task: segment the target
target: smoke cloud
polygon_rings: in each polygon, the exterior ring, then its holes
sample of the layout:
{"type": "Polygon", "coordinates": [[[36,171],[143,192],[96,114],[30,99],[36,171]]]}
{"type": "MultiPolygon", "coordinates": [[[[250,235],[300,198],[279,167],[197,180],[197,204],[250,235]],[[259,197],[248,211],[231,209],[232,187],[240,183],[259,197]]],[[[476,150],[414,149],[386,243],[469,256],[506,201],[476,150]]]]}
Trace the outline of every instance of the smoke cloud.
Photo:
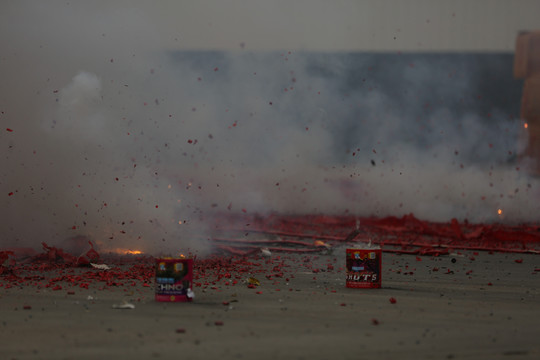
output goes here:
{"type": "MultiPolygon", "coordinates": [[[[38,246],[41,241],[55,243],[81,234],[108,248],[136,248],[151,252],[170,251],[184,247],[203,249],[203,240],[212,233],[212,217],[222,212],[355,214],[362,217],[412,214],[425,220],[447,221],[453,218],[475,222],[509,221],[513,222],[538,221],[539,179],[531,178],[516,156],[524,145],[522,124],[505,105],[482,102],[474,64],[418,56],[394,54],[390,63],[382,66],[381,55],[284,51],[250,51],[249,44],[240,44],[235,51],[178,51],[164,45],[143,12],[123,7],[50,6],[33,4],[24,8],[26,19],[24,27],[14,20],[2,23],[1,38],[9,50],[2,55],[1,71],[4,82],[0,96],[2,157],[0,176],[3,246],[38,246]]],[[[14,4],[5,10],[21,14],[14,4]]]]}

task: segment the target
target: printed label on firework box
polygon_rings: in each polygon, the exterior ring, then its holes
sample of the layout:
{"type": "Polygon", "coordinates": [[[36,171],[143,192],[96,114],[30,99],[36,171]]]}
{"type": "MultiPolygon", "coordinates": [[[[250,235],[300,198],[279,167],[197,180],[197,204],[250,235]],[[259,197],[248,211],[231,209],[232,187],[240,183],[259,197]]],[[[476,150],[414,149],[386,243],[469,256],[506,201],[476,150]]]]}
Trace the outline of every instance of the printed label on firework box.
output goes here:
{"type": "Polygon", "coordinates": [[[346,287],[351,288],[381,288],[381,256],[382,252],[380,247],[365,247],[367,248],[346,249],[346,266],[347,272],[346,287]]]}
{"type": "Polygon", "coordinates": [[[181,302],[192,301],[193,297],[192,285],[193,281],[193,259],[173,258],[157,258],[156,263],[155,294],[155,300],[165,302],[181,302]]]}

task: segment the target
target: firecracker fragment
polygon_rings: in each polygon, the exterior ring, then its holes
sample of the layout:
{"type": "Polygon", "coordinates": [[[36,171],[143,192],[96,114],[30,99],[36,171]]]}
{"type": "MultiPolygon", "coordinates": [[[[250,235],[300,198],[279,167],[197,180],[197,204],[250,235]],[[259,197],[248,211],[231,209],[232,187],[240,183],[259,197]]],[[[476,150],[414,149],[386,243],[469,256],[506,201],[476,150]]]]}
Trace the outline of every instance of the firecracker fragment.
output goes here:
{"type": "Polygon", "coordinates": [[[259,286],[261,285],[260,281],[257,279],[253,277],[249,277],[247,280],[248,285],[259,286]]]}
{"type": "Polygon", "coordinates": [[[112,307],[114,309],[135,309],[135,305],[127,302],[123,302],[120,304],[113,304],[112,307]]]}
{"type": "Polygon", "coordinates": [[[102,270],[110,270],[110,267],[108,265],[104,264],[100,264],[90,263],[90,265],[94,268],[102,270]]]}
{"type": "Polygon", "coordinates": [[[266,257],[271,257],[272,254],[271,253],[269,249],[267,248],[261,248],[261,254],[266,257]]]}

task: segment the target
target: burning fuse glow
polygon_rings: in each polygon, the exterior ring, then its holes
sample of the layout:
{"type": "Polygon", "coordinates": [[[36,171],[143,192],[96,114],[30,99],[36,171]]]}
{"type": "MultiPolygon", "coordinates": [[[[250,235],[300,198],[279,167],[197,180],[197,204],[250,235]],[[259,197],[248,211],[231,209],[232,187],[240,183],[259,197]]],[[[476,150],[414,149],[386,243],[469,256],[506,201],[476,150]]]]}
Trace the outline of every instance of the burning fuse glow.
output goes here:
{"type": "Polygon", "coordinates": [[[114,253],[124,255],[139,255],[143,254],[143,252],[139,250],[134,250],[123,248],[116,248],[114,249],[106,250],[112,253],[114,253]]]}
{"type": "Polygon", "coordinates": [[[126,254],[134,255],[138,255],[142,254],[142,251],[138,250],[128,250],[127,249],[126,254]]]}

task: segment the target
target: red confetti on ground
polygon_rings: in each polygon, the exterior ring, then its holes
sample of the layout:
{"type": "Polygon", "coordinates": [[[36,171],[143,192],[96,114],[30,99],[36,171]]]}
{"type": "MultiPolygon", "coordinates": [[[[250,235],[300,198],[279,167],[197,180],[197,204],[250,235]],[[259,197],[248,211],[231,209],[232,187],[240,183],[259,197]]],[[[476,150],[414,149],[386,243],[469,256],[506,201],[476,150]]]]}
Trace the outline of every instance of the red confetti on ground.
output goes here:
{"type": "Polygon", "coordinates": [[[29,305],[24,305],[23,308],[25,310],[29,310],[33,308],[29,305]]]}
{"type": "MultiPolygon", "coordinates": [[[[312,260],[318,253],[331,251],[333,247],[354,242],[366,242],[370,239],[386,252],[413,254],[419,257],[445,255],[460,249],[514,252],[519,253],[540,253],[540,226],[526,225],[514,226],[498,224],[478,224],[460,223],[456,220],[448,223],[438,223],[422,221],[413,216],[377,218],[359,218],[352,216],[302,215],[296,216],[271,214],[266,216],[240,211],[234,213],[229,203],[230,211],[215,217],[213,244],[221,253],[194,261],[194,286],[204,289],[217,288],[221,286],[247,286],[254,289],[256,285],[244,283],[251,276],[275,286],[269,291],[295,280],[287,253],[304,254],[299,261],[295,256],[294,263],[312,273],[331,271],[342,272],[344,268],[335,268],[331,263],[314,265],[312,260]],[[272,253],[271,257],[262,257],[261,248],[266,248],[272,253]]],[[[155,258],[147,256],[102,255],[95,249],[93,243],[83,240],[75,255],[63,249],[43,243],[41,254],[32,249],[0,249],[0,285],[4,289],[32,286],[37,289],[61,290],[65,289],[68,293],[95,288],[99,290],[138,286],[151,287],[155,276],[155,258]],[[89,263],[107,263],[111,270],[102,270],[92,267],[89,263]]],[[[444,269],[451,275],[457,270],[444,269]]],[[[511,261],[518,263],[523,260],[519,258],[511,261]]],[[[433,267],[430,271],[438,271],[439,267],[433,267]]]]}
{"type": "Polygon", "coordinates": [[[390,297],[389,300],[389,301],[391,304],[395,304],[397,301],[394,297],[390,297]]]}
{"type": "Polygon", "coordinates": [[[182,334],[186,332],[187,331],[183,328],[177,328],[175,331],[175,332],[180,334],[180,333],[182,334]]]}
{"type": "Polygon", "coordinates": [[[375,325],[379,325],[379,322],[376,318],[372,318],[371,321],[372,324],[375,325]]]}
{"type": "Polygon", "coordinates": [[[217,326],[223,326],[224,324],[224,322],[222,321],[216,321],[213,323],[217,326]]]}
{"type": "Polygon", "coordinates": [[[302,215],[297,216],[273,214],[266,216],[246,214],[223,213],[215,219],[215,229],[223,232],[227,237],[216,236],[212,239],[217,247],[227,252],[239,255],[247,255],[264,246],[272,252],[318,252],[325,249],[305,240],[321,240],[332,246],[348,242],[366,242],[370,240],[374,243],[381,246],[384,252],[390,252],[426,256],[446,255],[452,250],[458,249],[540,254],[540,226],[523,224],[519,226],[500,224],[480,224],[460,223],[455,219],[448,223],[422,221],[410,214],[400,218],[391,216],[383,218],[360,218],[352,216],[302,215]],[[265,234],[275,238],[275,240],[247,240],[245,234],[265,234]],[[238,232],[238,236],[230,235],[238,232]],[[355,229],[358,221],[359,228],[355,229]],[[247,228],[244,224],[251,224],[247,228]]]}
{"type": "Polygon", "coordinates": [[[6,131],[10,132],[14,132],[13,131],[11,128],[6,128],[6,131]]]}

